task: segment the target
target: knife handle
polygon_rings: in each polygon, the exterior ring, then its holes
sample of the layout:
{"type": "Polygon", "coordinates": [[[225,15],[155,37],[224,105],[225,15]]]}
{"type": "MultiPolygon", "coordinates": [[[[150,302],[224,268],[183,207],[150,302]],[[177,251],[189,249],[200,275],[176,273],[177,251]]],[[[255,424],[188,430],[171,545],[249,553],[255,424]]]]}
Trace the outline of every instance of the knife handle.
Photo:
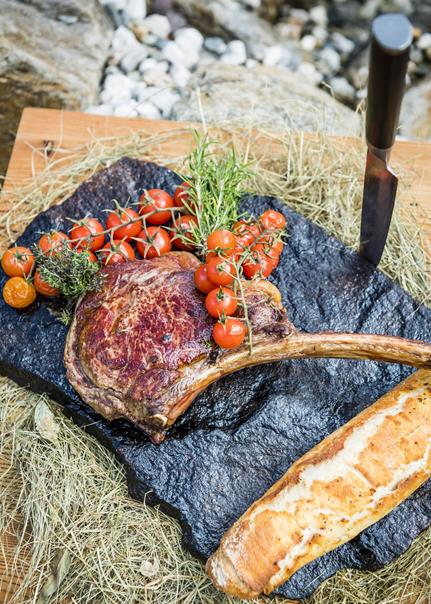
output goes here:
{"type": "Polygon", "coordinates": [[[366,132],[367,142],[379,149],[389,149],[393,145],[397,128],[402,98],[404,93],[407,67],[409,59],[410,49],[413,39],[412,27],[409,20],[403,14],[385,14],[374,19],[372,26],[371,44],[369,68],[368,95],[366,121],[366,132]]]}

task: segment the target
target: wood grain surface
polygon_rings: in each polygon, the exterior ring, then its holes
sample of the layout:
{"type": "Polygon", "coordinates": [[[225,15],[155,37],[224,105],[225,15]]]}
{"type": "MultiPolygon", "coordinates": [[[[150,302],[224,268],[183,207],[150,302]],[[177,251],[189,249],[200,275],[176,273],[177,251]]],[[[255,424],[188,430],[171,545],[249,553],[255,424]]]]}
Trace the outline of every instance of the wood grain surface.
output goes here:
{"type": "MultiPolygon", "coordinates": [[[[28,183],[54,159],[63,158],[67,161],[67,157],[80,147],[96,139],[123,136],[136,131],[144,131],[151,134],[157,134],[174,130],[178,131],[178,137],[176,141],[163,147],[163,154],[175,157],[189,150],[192,144],[192,135],[188,132],[190,124],[179,122],[146,120],[99,116],[58,110],[27,108],[23,112],[0,200],[0,213],[9,207],[12,190],[28,183]],[[56,149],[53,157],[50,149],[56,149]]],[[[398,203],[403,204],[407,211],[420,217],[421,226],[429,242],[431,242],[431,144],[409,141],[398,141],[394,149],[392,162],[414,175],[414,181],[408,195],[401,190],[398,196],[398,203]]],[[[0,604],[5,604],[11,599],[14,589],[19,583],[19,574],[25,569],[26,561],[21,559],[20,568],[12,569],[10,562],[12,558],[15,544],[12,536],[3,534],[0,538],[0,604]]],[[[0,456],[0,477],[10,470],[10,460],[0,456]]],[[[359,144],[357,139],[340,139],[347,148],[359,144]]]]}

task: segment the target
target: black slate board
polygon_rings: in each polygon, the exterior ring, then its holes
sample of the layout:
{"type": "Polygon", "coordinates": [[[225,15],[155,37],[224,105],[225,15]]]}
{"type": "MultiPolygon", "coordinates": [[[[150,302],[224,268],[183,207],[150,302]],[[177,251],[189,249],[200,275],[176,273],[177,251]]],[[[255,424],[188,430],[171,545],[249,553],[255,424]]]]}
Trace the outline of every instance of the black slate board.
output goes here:
{"type": "MultiPolygon", "coordinates": [[[[16,312],[0,301],[0,372],[38,392],[46,392],[64,405],[64,410],[114,452],[127,468],[129,489],[132,496],[141,499],[151,489],[150,503],[161,503],[166,512],[180,519],[184,532],[184,546],[203,560],[213,552],[226,529],[301,455],[411,373],[409,368],[372,362],[335,360],[307,360],[282,362],[244,370],[212,385],[198,399],[173,429],[163,445],[155,446],[139,431],[125,421],[106,422],[82,402],[66,380],[62,359],[66,328],[55,319],[50,308],[55,302],[38,301],[27,311],[16,312]]],[[[289,238],[274,280],[281,291],[289,316],[296,326],[308,331],[339,330],[383,333],[430,340],[431,310],[417,304],[406,292],[318,227],[272,198],[246,196],[241,209],[257,214],[270,207],[283,212],[287,218],[289,238]]],[[[431,485],[430,481],[393,512],[350,542],[298,571],[277,593],[296,599],[306,597],[325,579],[341,568],[377,569],[405,551],[417,535],[431,523],[431,485]]],[[[19,245],[31,245],[42,231],[69,228],[65,217],[79,218],[87,214],[103,218],[103,209],[112,205],[113,197],[125,204],[144,188],[161,187],[172,193],[179,179],[172,171],[154,165],[124,158],[80,186],[71,198],[37,217],[18,240],[19,245]]]]}

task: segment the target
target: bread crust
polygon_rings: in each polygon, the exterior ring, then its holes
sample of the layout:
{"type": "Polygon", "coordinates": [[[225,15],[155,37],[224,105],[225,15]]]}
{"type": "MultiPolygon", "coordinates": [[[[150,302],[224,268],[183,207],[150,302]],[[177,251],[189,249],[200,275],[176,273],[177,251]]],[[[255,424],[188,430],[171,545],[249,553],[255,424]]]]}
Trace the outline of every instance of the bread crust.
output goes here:
{"type": "Polygon", "coordinates": [[[346,542],[386,515],[428,479],[431,473],[431,370],[419,370],[324,440],[293,464],[281,479],[272,486],[224,535],[218,549],[207,562],[207,571],[216,587],[229,594],[244,598],[253,598],[263,592],[267,594],[283,583],[305,564],[346,542]]]}

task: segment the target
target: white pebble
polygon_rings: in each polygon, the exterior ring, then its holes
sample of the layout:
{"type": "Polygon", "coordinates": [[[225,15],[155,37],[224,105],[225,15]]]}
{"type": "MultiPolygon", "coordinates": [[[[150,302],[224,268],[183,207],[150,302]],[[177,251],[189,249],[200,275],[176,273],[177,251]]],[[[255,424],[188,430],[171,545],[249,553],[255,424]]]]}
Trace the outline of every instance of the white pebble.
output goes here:
{"type": "Polygon", "coordinates": [[[184,55],[182,51],[177,44],[173,41],[168,41],[162,50],[162,54],[168,61],[174,65],[179,64],[185,64],[185,59],[184,55]]]}
{"type": "Polygon", "coordinates": [[[128,53],[122,58],[120,63],[121,67],[124,71],[129,72],[134,71],[138,66],[148,55],[148,51],[146,47],[142,45],[138,44],[135,47],[128,51],[128,53]]]}
{"type": "Polygon", "coordinates": [[[144,101],[137,104],[136,109],[138,115],[144,118],[149,119],[160,119],[161,117],[160,112],[157,107],[155,107],[152,103],[148,101],[144,101]]]}
{"type": "Polygon", "coordinates": [[[309,19],[309,13],[303,9],[297,9],[293,8],[295,9],[291,9],[288,21],[294,23],[305,25],[309,19]]]}
{"type": "Polygon", "coordinates": [[[124,14],[126,21],[139,21],[145,18],[146,14],[146,0],[127,0],[124,10],[124,14]]]}
{"type": "Polygon", "coordinates": [[[205,48],[211,52],[219,56],[226,52],[227,46],[225,42],[222,38],[218,37],[209,37],[205,39],[204,44],[205,48]]]}
{"type": "Polygon", "coordinates": [[[115,106],[113,110],[113,114],[116,116],[123,117],[136,117],[138,114],[134,106],[129,103],[125,104],[123,104],[115,106]]]}
{"type": "Polygon", "coordinates": [[[172,65],[170,73],[174,82],[176,86],[181,88],[186,86],[190,79],[191,75],[190,71],[183,65],[179,63],[172,65]]]}
{"type": "Polygon", "coordinates": [[[274,45],[269,47],[265,48],[263,60],[263,64],[269,66],[273,66],[279,64],[283,57],[283,47],[279,45],[274,45]]]}
{"type": "Polygon", "coordinates": [[[356,94],[355,89],[345,78],[341,77],[336,77],[331,79],[329,83],[333,91],[336,98],[340,100],[349,102],[353,102],[356,94]]]}
{"type": "Polygon", "coordinates": [[[341,60],[340,56],[336,51],[336,50],[329,46],[327,46],[319,52],[319,61],[322,65],[322,68],[326,74],[337,72],[341,66],[341,60]]]}
{"type": "Polygon", "coordinates": [[[311,8],[309,12],[311,20],[315,23],[323,27],[327,26],[328,19],[327,12],[325,6],[321,5],[318,5],[311,8]]]}
{"type": "Polygon", "coordinates": [[[171,31],[171,26],[169,21],[167,17],[163,15],[156,14],[152,14],[145,19],[144,23],[150,32],[154,34],[160,38],[167,38],[171,31]]]}
{"type": "Polygon", "coordinates": [[[85,111],[85,113],[96,115],[101,115],[105,116],[107,115],[111,115],[113,110],[112,105],[104,103],[102,104],[88,107],[85,111]]]}
{"type": "Polygon", "coordinates": [[[125,55],[127,51],[137,44],[137,41],[135,36],[131,30],[122,25],[115,30],[112,41],[112,48],[115,54],[120,57],[125,55]]]}
{"type": "Polygon", "coordinates": [[[422,34],[418,41],[417,42],[417,47],[422,50],[426,50],[430,48],[431,48],[431,33],[427,32],[423,34],[422,34]]]}
{"type": "Polygon", "coordinates": [[[351,40],[339,32],[333,32],[331,36],[331,40],[335,48],[342,54],[347,56],[351,54],[355,48],[355,43],[351,40]]]}
{"type": "Polygon", "coordinates": [[[313,35],[305,35],[300,41],[301,46],[305,51],[310,53],[311,52],[316,48],[317,42],[313,35]]]}
{"type": "Polygon", "coordinates": [[[308,80],[311,84],[317,85],[323,80],[323,76],[316,68],[312,63],[307,62],[303,62],[298,66],[297,73],[301,75],[308,80]]]}
{"type": "Polygon", "coordinates": [[[202,48],[204,39],[203,36],[197,29],[189,27],[178,29],[175,34],[175,42],[185,54],[192,48],[195,52],[199,52],[202,48]]]}
{"type": "Polygon", "coordinates": [[[316,40],[317,45],[318,47],[322,47],[326,41],[328,37],[328,33],[326,29],[324,27],[320,26],[315,26],[312,30],[312,34],[316,40]]]}
{"type": "Polygon", "coordinates": [[[259,63],[254,59],[250,59],[252,58],[246,60],[245,66],[250,69],[252,69],[256,67],[259,63]]]}
{"type": "Polygon", "coordinates": [[[121,11],[125,9],[127,0],[100,0],[101,4],[104,5],[111,4],[112,8],[118,11],[121,11]]]}
{"type": "Polygon", "coordinates": [[[163,90],[155,94],[150,97],[151,102],[158,108],[164,117],[169,117],[171,112],[174,105],[180,98],[178,94],[170,90],[163,90]]]}
{"type": "Polygon", "coordinates": [[[133,82],[125,75],[121,73],[117,73],[113,74],[109,74],[105,79],[103,84],[103,88],[109,91],[113,91],[130,90],[133,86],[133,82]]]}
{"type": "Polygon", "coordinates": [[[246,47],[243,41],[239,40],[235,40],[228,43],[226,52],[221,56],[221,61],[227,64],[236,65],[240,65],[245,63],[247,59],[246,47]]]}
{"type": "Polygon", "coordinates": [[[152,57],[149,57],[140,63],[139,67],[139,71],[142,73],[152,68],[159,63],[158,62],[158,61],[152,57]]]}

